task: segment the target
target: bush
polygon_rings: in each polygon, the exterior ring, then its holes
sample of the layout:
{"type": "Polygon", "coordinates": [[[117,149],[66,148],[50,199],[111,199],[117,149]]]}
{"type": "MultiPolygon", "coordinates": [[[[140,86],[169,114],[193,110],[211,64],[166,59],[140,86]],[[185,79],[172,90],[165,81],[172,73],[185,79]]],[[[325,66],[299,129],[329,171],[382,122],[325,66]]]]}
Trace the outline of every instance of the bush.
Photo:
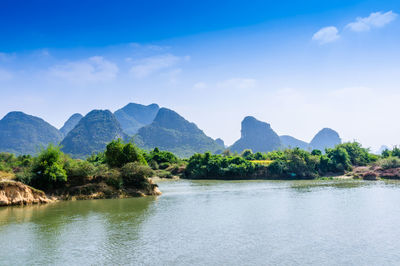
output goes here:
{"type": "Polygon", "coordinates": [[[50,144],[47,148],[41,151],[35,161],[32,170],[33,174],[31,182],[33,186],[41,189],[48,188],[52,188],[64,183],[67,181],[67,175],[65,170],[63,167],[63,160],[62,162],[63,153],[61,152],[59,147],[50,144]]]}
{"type": "Polygon", "coordinates": [[[135,162],[133,163],[128,163],[124,166],[121,168],[122,179],[124,187],[133,187],[141,189],[150,189],[151,185],[148,179],[150,177],[153,175],[153,171],[149,166],[138,163],[140,162],[135,162]]]}
{"type": "Polygon", "coordinates": [[[16,179],[14,180],[21,182],[25,184],[31,184],[33,175],[31,169],[25,168],[23,171],[16,173],[16,179]]]}
{"type": "Polygon", "coordinates": [[[391,156],[393,157],[390,157],[381,159],[378,161],[378,165],[380,165],[383,169],[387,169],[396,168],[400,167],[400,158],[391,156]]]}
{"type": "MultiPolygon", "coordinates": [[[[154,150],[149,153],[145,155],[147,162],[149,162],[150,165],[160,165],[161,167],[161,164],[168,165],[179,162],[179,160],[173,153],[166,151],[161,151],[157,148],[154,149],[154,150]]],[[[154,169],[158,169],[153,167],[152,167],[154,169]]]]}
{"type": "Polygon", "coordinates": [[[105,156],[105,160],[110,167],[121,167],[128,163],[133,162],[138,162],[141,164],[148,165],[143,155],[143,153],[137,146],[132,143],[123,143],[121,139],[111,141],[106,147],[105,156]]]}
{"type": "Polygon", "coordinates": [[[93,176],[95,172],[96,168],[94,165],[87,161],[79,160],[73,160],[69,159],[71,160],[67,160],[64,166],[65,169],[68,177],[86,177],[93,176]]]}

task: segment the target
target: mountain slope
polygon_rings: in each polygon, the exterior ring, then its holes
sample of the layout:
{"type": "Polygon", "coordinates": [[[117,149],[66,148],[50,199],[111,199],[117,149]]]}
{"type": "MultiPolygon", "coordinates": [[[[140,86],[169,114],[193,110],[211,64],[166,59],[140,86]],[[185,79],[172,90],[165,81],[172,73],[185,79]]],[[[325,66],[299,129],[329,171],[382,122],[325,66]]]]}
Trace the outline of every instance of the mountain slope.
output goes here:
{"type": "Polygon", "coordinates": [[[19,154],[34,154],[39,151],[40,146],[47,146],[49,143],[58,144],[62,137],[60,132],[54,127],[42,119],[34,116],[28,115],[22,112],[9,112],[0,122],[0,152],[9,152],[19,154]]]}
{"type": "Polygon", "coordinates": [[[275,150],[281,148],[281,141],[278,135],[274,132],[269,124],[258,120],[250,116],[246,116],[243,120],[241,124],[241,138],[233,144],[230,148],[231,151],[240,153],[246,149],[250,149],[254,152],[267,152],[275,150]]]}
{"type": "Polygon", "coordinates": [[[66,136],[78,123],[83,117],[81,114],[77,113],[75,113],[65,122],[62,128],[60,128],[60,133],[64,136],[66,136]]]}
{"type": "Polygon", "coordinates": [[[341,143],[341,140],[339,135],[336,131],[329,128],[324,128],[318,132],[314,137],[310,143],[311,148],[313,149],[317,149],[323,151],[327,148],[332,148],[341,143]]]}
{"type": "Polygon", "coordinates": [[[144,105],[134,103],[130,103],[117,111],[114,114],[117,119],[121,125],[122,129],[129,135],[133,135],[137,133],[138,129],[144,126],[151,124],[155,118],[160,107],[156,104],[151,104],[146,106],[144,105]]]}
{"type": "Polygon", "coordinates": [[[309,145],[307,142],[300,140],[288,135],[281,135],[280,138],[282,145],[285,148],[295,148],[297,147],[301,149],[307,150],[309,149],[309,145]]]}
{"type": "Polygon", "coordinates": [[[195,124],[188,121],[175,112],[165,108],[161,108],[158,112],[154,120],[150,125],[140,128],[135,138],[138,145],[146,149],[152,149],[157,147],[161,150],[167,150],[177,154],[179,157],[188,157],[195,153],[200,153],[208,151],[215,152],[219,150],[221,151],[224,148],[219,145],[211,138],[205,135],[203,131],[198,128],[195,124]]]}
{"type": "Polygon", "coordinates": [[[83,157],[92,154],[92,153],[104,151],[106,144],[115,139],[121,138],[126,140],[126,136],[123,132],[119,123],[113,114],[108,110],[93,110],[80,120],[78,124],[70,131],[61,143],[63,152],[70,154],[76,157],[83,157]]]}

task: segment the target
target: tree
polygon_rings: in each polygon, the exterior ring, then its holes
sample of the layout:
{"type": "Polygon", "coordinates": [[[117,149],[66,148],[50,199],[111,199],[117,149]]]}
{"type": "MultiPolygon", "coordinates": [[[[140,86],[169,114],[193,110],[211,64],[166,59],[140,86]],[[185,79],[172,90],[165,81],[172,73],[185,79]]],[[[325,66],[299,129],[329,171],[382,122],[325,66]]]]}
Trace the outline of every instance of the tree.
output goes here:
{"type": "Polygon", "coordinates": [[[336,172],[342,172],[346,170],[351,170],[352,167],[350,157],[346,150],[338,145],[335,148],[331,149],[327,149],[327,155],[330,159],[332,163],[332,165],[331,169],[336,172]]]}
{"type": "Polygon", "coordinates": [[[36,187],[41,188],[52,188],[57,186],[67,181],[67,175],[65,170],[63,167],[63,159],[62,161],[63,154],[60,150],[60,147],[50,144],[47,148],[42,150],[39,154],[35,161],[32,169],[33,175],[32,182],[36,187]]]}
{"type": "Polygon", "coordinates": [[[253,153],[251,149],[246,149],[242,152],[241,156],[245,159],[248,160],[252,160],[253,158],[253,153]]]}
{"type": "Polygon", "coordinates": [[[137,146],[130,142],[125,144],[121,139],[117,139],[119,140],[114,140],[109,143],[106,147],[105,156],[105,160],[110,167],[121,167],[130,162],[138,162],[141,164],[147,165],[146,161],[141,150],[137,146]]]}

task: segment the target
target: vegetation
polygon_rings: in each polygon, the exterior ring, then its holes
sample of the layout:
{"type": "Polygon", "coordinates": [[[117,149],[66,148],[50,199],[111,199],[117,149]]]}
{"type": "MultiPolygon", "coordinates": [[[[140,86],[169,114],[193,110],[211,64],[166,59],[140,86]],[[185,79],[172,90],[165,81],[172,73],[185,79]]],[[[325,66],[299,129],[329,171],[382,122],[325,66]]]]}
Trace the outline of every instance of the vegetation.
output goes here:
{"type": "Polygon", "coordinates": [[[353,166],[357,166],[366,165],[375,161],[380,157],[369,153],[368,149],[362,148],[360,144],[356,142],[338,144],[334,148],[326,149],[323,154],[321,150],[314,150],[310,152],[298,148],[273,151],[268,153],[254,153],[250,150],[244,150],[241,155],[233,155],[226,151],[221,155],[212,155],[208,153],[202,154],[196,154],[189,158],[185,173],[187,178],[219,178],[217,179],[254,178],[303,179],[316,178],[329,174],[342,174],[346,171],[350,171],[353,166]]]}
{"type": "Polygon", "coordinates": [[[16,180],[51,193],[93,193],[105,186],[111,190],[106,193],[111,194],[126,190],[151,191],[155,186],[148,177],[172,178],[176,176],[193,179],[255,179],[259,178],[274,179],[311,179],[343,174],[350,171],[354,168],[367,166],[367,172],[354,173],[361,177],[381,175],[387,178],[400,178],[400,149],[396,147],[392,150],[384,150],[381,155],[373,155],[366,149],[356,142],[343,143],[327,149],[323,152],[319,150],[306,151],[298,148],[280,150],[264,153],[245,150],[240,154],[233,154],[228,150],[220,154],[213,154],[209,152],[195,154],[188,159],[182,160],[173,153],[155,148],[149,152],[141,149],[131,142],[125,142],[119,139],[108,143],[104,152],[93,154],[85,159],[73,159],[62,152],[58,146],[50,145],[46,148],[41,150],[37,156],[23,155],[18,156],[8,153],[0,153],[0,170],[3,176],[15,176],[16,180]],[[373,169],[378,169],[377,172],[373,173],[373,169]]]}

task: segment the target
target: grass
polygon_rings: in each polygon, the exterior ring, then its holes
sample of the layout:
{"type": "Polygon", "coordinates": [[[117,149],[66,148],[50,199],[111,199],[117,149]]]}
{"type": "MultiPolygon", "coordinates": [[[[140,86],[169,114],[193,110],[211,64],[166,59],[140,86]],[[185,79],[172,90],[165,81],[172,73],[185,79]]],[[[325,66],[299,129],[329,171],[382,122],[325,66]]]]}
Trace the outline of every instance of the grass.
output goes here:
{"type": "Polygon", "coordinates": [[[274,160],[251,160],[251,162],[262,165],[266,166],[270,165],[273,161],[274,160]]]}
{"type": "Polygon", "coordinates": [[[6,179],[11,180],[15,179],[15,175],[16,174],[7,172],[1,171],[0,172],[0,179],[6,179]]]}

